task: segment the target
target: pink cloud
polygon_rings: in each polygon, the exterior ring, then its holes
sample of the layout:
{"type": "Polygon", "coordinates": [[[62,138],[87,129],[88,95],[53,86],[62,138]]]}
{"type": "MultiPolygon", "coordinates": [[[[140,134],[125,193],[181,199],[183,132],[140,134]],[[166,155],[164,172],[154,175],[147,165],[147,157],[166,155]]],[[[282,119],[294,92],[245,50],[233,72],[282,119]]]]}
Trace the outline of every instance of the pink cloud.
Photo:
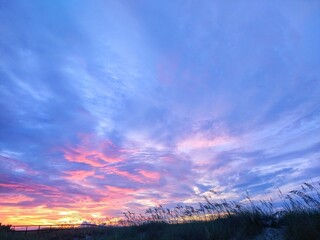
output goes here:
{"type": "Polygon", "coordinates": [[[43,196],[57,197],[60,198],[63,194],[58,188],[41,184],[31,183],[25,182],[27,183],[0,183],[0,187],[4,188],[6,191],[15,192],[22,192],[30,194],[35,194],[43,196]]]}
{"type": "Polygon", "coordinates": [[[152,171],[139,170],[138,172],[145,178],[149,180],[151,180],[156,181],[160,179],[160,173],[152,171]]]}
{"type": "Polygon", "coordinates": [[[99,168],[111,163],[118,163],[124,160],[119,157],[115,157],[114,154],[108,154],[105,152],[119,152],[119,150],[111,141],[107,140],[97,140],[95,136],[91,135],[82,134],[78,134],[81,143],[75,146],[70,145],[59,150],[63,152],[64,157],[67,161],[80,163],[84,163],[90,165],[90,166],[99,168]]]}
{"type": "Polygon", "coordinates": [[[65,171],[64,173],[68,175],[64,178],[70,181],[80,181],[86,179],[86,178],[91,176],[95,176],[95,172],[93,171],[84,171],[78,170],[80,171],[65,171]]]}
{"type": "Polygon", "coordinates": [[[108,166],[103,169],[105,170],[107,174],[114,174],[119,176],[124,177],[130,180],[132,180],[136,182],[141,182],[141,178],[139,176],[129,172],[120,170],[116,167],[112,166],[108,166]]]}
{"type": "Polygon", "coordinates": [[[235,144],[237,142],[234,138],[227,136],[209,138],[201,135],[200,134],[196,134],[193,136],[189,136],[188,138],[184,139],[177,144],[178,149],[183,151],[187,151],[201,149],[219,147],[221,147],[235,144]]]}
{"type": "Polygon", "coordinates": [[[114,186],[108,186],[106,187],[107,193],[108,198],[113,199],[122,199],[123,196],[132,196],[142,190],[139,189],[127,188],[118,187],[114,186]]]}
{"type": "Polygon", "coordinates": [[[78,148],[73,148],[65,149],[64,154],[65,159],[71,162],[85,163],[93,167],[100,167],[104,166],[109,163],[114,163],[122,161],[120,160],[122,159],[108,156],[102,152],[95,150],[91,150],[87,149],[84,147],[76,147],[78,148]]]}
{"type": "Polygon", "coordinates": [[[113,174],[118,176],[123,177],[127,179],[135,182],[144,183],[152,182],[157,181],[160,179],[160,173],[153,171],[142,170],[138,170],[137,173],[131,173],[127,171],[120,170],[119,168],[112,166],[105,166],[103,170],[108,174],[113,174]]]}
{"type": "Polygon", "coordinates": [[[0,194],[0,205],[9,204],[17,204],[28,201],[32,201],[35,199],[21,194],[0,194]]]}

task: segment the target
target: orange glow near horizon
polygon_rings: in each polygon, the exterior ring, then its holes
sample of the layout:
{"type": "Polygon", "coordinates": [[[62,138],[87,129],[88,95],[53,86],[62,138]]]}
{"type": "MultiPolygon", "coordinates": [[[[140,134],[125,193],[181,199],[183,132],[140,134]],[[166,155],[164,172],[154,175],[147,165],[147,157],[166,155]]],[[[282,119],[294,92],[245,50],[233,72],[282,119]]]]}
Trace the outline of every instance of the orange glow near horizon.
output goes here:
{"type": "MultiPolygon", "coordinates": [[[[90,186],[90,191],[87,196],[75,194],[65,194],[57,189],[46,196],[39,191],[33,188],[27,189],[26,193],[45,198],[45,202],[53,200],[52,205],[43,204],[43,202],[35,197],[31,197],[27,195],[15,193],[7,194],[0,194],[0,221],[2,224],[21,225],[44,225],[67,224],[78,224],[84,221],[105,222],[106,218],[122,216],[122,212],[129,210],[127,204],[140,202],[141,201],[147,201],[139,198],[146,193],[144,189],[125,188],[113,186],[107,186],[104,188],[94,188],[94,186],[90,186]],[[118,208],[119,212],[116,211],[118,208]]],[[[91,176],[92,173],[82,173],[77,177],[66,177],[71,181],[75,181],[84,180],[87,176],[91,176]]],[[[150,179],[157,178],[157,174],[153,175],[146,172],[150,179]]],[[[156,205],[158,203],[156,199],[147,199],[156,205]]],[[[23,184],[15,188],[24,189],[23,184]]],[[[142,211],[146,207],[142,207],[142,211]]],[[[143,180],[137,177],[141,181],[143,180]]]]}
{"type": "Polygon", "coordinates": [[[79,209],[80,210],[70,210],[67,208],[47,208],[43,206],[39,206],[37,207],[7,207],[4,209],[0,207],[1,220],[2,224],[19,225],[47,225],[70,224],[80,224],[85,221],[104,222],[108,215],[101,214],[100,212],[90,212],[79,209]]]}
{"type": "Polygon", "coordinates": [[[83,163],[87,165],[82,169],[69,167],[61,171],[51,179],[40,183],[31,179],[26,178],[26,181],[7,181],[0,184],[0,188],[7,190],[7,193],[0,193],[0,221],[2,224],[21,225],[47,225],[70,224],[80,224],[85,221],[90,222],[98,222],[102,223],[115,217],[118,218],[122,216],[123,212],[131,210],[130,206],[135,205],[134,211],[144,211],[146,206],[154,206],[162,203],[153,196],[148,198],[151,184],[158,184],[161,178],[161,172],[158,172],[147,164],[142,164],[132,168],[127,168],[123,152],[127,153],[126,149],[119,149],[120,157],[115,153],[108,154],[108,148],[117,148],[111,142],[106,142],[89,147],[88,139],[84,136],[81,140],[81,145],[70,146],[58,149],[62,152],[65,163],[83,163]],[[117,183],[115,186],[111,184],[117,183]]]}
{"type": "MultiPolygon", "coordinates": [[[[109,218],[115,214],[108,214],[110,209],[118,209],[126,210],[125,204],[126,204],[134,200],[134,194],[139,192],[138,190],[108,186],[103,190],[95,190],[105,196],[98,200],[94,200],[88,197],[75,197],[74,202],[69,204],[64,204],[64,207],[48,207],[44,205],[32,206],[5,206],[2,204],[17,204],[34,200],[34,199],[21,195],[16,195],[12,194],[8,196],[1,196],[0,205],[0,214],[1,218],[0,221],[2,224],[21,225],[44,225],[67,224],[79,224],[84,221],[105,222],[107,218],[109,218]]],[[[119,210],[118,217],[123,213],[119,210]]]]}
{"type": "MultiPolygon", "coordinates": [[[[115,147],[112,143],[108,142],[92,147],[86,142],[88,141],[85,136],[82,140],[82,145],[71,146],[61,149],[66,163],[73,162],[86,164],[86,170],[68,168],[62,171],[54,179],[58,185],[54,185],[50,182],[37,183],[30,181],[0,183],[0,187],[8,190],[9,192],[0,194],[0,221],[2,224],[21,225],[43,225],[66,224],[78,224],[84,221],[106,222],[111,216],[120,217],[123,211],[127,211],[132,203],[139,204],[143,202],[157,203],[156,199],[145,199],[146,185],[158,182],[161,176],[159,172],[144,169],[144,165],[132,169],[126,169],[123,157],[117,157],[106,154],[108,147],[115,147]],[[113,186],[108,184],[113,178],[123,183],[136,183],[140,186],[136,188],[113,186]]],[[[139,210],[138,206],[135,210],[139,210]]]]}

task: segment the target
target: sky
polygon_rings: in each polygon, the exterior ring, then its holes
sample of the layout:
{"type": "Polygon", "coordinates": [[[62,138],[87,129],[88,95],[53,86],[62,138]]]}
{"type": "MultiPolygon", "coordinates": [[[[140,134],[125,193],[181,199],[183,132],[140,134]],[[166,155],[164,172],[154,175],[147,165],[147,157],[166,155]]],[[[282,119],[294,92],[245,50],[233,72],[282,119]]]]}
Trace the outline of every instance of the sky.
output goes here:
{"type": "Polygon", "coordinates": [[[320,161],[320,2],[316,0],[255,1],[251,0],[228,1],[224,0],[167,0],[159,1],[137,0],[12,0],[0,0],[0,222],[15,224],[66,223],[121,215],[125,211],[138,212],[159,204],[167,206],[196,203],[210,190],[217,191],[219,198],[240,199],[246,191],[255,196],[261,197],[272,193],[278,188],[290,190],[306,181],[319,180],[320,161]]]}

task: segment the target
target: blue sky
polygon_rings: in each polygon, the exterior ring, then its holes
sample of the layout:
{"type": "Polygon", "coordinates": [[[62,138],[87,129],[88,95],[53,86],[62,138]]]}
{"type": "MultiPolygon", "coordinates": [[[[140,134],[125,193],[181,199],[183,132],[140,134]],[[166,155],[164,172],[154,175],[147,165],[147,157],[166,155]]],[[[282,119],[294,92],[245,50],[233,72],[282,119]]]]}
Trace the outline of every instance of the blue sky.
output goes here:
{"type": "Polygon", "coordinates": [[[0,221],[11,223],[40,223],[71,221],[120,215],[125,210],[139,211],[158,204],[195,203],[211,188],[227,199],[239,199],[246,190],[257,196],[271,194],[277,188],[289,189],[306,181],[318,180],[320,169],[320,44],[320,2],[315,0],[285,1],[103,1],[76,0],[60,1],[38,0],[34,1],[20,0],[8,1],[0,0],[0,11],[0,221]]]}

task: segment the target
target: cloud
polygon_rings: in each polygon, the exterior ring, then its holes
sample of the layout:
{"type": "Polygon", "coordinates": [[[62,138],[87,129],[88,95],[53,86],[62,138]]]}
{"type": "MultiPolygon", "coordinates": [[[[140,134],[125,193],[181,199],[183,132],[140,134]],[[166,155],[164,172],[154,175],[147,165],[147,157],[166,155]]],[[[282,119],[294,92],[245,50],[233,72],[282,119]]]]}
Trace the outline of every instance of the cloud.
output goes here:
{"type": "Polygon", "coordinates": [[[160,175],[158,172],[154,172],[150,171],[149,172],[144,170],[140,170],[138,171],[144,178],[152,180],[156,180],[156,181],[160,179],[161,176],[160,175]]]}
{"type": "Polygon", "coordinates": [[[194,135],[189,138],[183,140],[179,143],[178,144],[178,149],[182,151],[199,150],[209,148],[217,148],[222,147],[226,145],[233,145],[235,144],[235,140],[227,137],[219,137],[211,139],[207,139],[198,135],[194,135]]]}
{"type": "Polygon", "coordinates": [[[23,203],[24,202],[29,202],[34,200],[33,198],[26,196],[25,196],[21,194],[3,194],[2,192],[1,197],[0,204],[3,205],[13,204],[18,205],[23,203]]]}
{"type": "Polygon", "coordinates": [[[120,159],[115,158],[111,158],[107,156],[100,152],[92,150],[93,151],[87,151],[84,149],[79,148],[77,149],[66,150],[64,154],[65,159],[71,162],[84,163],[89,165],[93,167],[101,167],[108,163],[113,163],[121,161],[120,159]]]}
{"type": "Polygon", "coordinates": [[[65,171],[64,173],[68,175],[65,178],[68,180],[77,182],[85,179],[91,176],[95,176],[94,171],[65,171]]]}

